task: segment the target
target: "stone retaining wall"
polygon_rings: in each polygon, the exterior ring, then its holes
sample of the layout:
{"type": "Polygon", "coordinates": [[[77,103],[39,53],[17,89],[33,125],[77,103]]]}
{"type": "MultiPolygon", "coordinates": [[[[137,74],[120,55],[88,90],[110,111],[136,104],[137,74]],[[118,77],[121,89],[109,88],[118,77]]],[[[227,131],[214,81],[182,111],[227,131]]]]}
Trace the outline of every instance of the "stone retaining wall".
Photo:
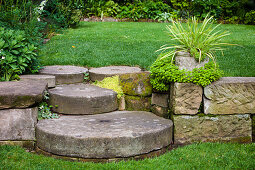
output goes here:
{"type": "Polygon", "coordinates": [[[154,92],[147,93],[145,89],[151,88],[150,83],[141,83],[144,82],[148,82],[149,76],[141,73],[138,75],[127,75],[120,77],[122,86],[126,95],[125,100],[126,110],[149,110],[155,114],[162,117],[171,118],[174,122],[175,129],[174,134],[174,141],[178,144],[185,144],[194,142],[215,141],[225,141],[246,143],[247,142],[255,141],[255,77],[224,77],[208,86],[204,88],[200,86],[190,83],[174,83],[170,84],[170,92],[154,92]]]}

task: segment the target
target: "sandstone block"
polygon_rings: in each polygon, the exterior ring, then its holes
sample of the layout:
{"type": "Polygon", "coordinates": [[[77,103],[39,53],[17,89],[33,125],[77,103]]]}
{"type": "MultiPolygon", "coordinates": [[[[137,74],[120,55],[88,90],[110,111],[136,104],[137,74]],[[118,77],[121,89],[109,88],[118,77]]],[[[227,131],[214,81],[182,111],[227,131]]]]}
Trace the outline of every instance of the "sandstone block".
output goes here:
{"type": "Polygon", "coordinates": [[[124,93],[125,94],[135,96],[151,96],[152,92],[152,87],[150,81],[150,72],[139,72],[141,73],[136,73],[126,74],[120,75],[120,87],[121,85],[124,93]]]}
{"type": "Polygon", "coordinates": [[[152,99],[151,104],[154,105],[154,104],[162,107],[168,107],[169,105],[168,101],[169,99],[169,94],[165,93],[167,94],[161,93],[152,93],[152,99]]]}
{"type": "Polygon", "coordinates": [[[194,57],[190,57],[190,54],[187,52],[179,52],[176,54],[175,61],[175,65],[179,67],[180,70],[184,69],[190,71],[191,71],[195,68],[199,68],[204,66],[205,64],[209,62],[209,58],[208,58],[201,62],[200,63],[196,61],[194,57]]]}
{"type": "Polygon", "coordinates": [[[201,86],[196,85],[192,83],[172,83],[170,86],[170,98],[169,102],[170,110],[175,114],[188,114],[192,115],[197,114],[200,107],[200,105],[202,101],[202,96],[203,90],[201,86]]]}
{"type": "Polygon", "coordinates": [[[151,101],[151,97],[145,97],[135,96],[131,96],[125,95],[126,109],[126,110],[133,111],[150,111],[151,101]]]}
{"type": "Polygon", "coordinates": [[[0,82],[0,109],[15,108],[26,108],[31,106],[42,101],[43,97],[43,93],[47,88],[47,83],[39,81],[10,81],[6,82],[0,82]]]}
{"type": "Polygon", "coordinates": [[[151,108],[152,113],[156,114],[158,116],[162,117],[166,117],[168,114],[168,108],[159,106],[157,105],[152,105],[151,108]]]}
{"type": "Polygon", "coordinates": [[[93,115],[73,116],[62,116],[58,119],[48,119],[40,120],[37,125],[36,130],[37,146],[42,150],[58,155],[86,158],[105,158],[128,157],[144,154],[163,148],[171,144],[172,140],[172,132],[173,124],[171,120],[165,119],[157,116],[149,112],[136,111],[132,112],[128,111],[118,111],[109,113],[93,115]]]}
{"type": "Polygon", "coordinates": [[[26,109],[12,109],[0,110],[0,139],[1,141],[6,140],[35,140],[35,126],[37,122],[37,118],[38,112],[37,108],[30,108],[26,109]]]}
{"type": "Polygon", "coordinates": [[[121,66],[106,66],[108,67],[92,68],[89,70],[90,76],[90,80],[95,81],[100,81],[104,79],[106,77],[112,77],[112,76],[125,74],[132,73],[137,73],[141,72],[141,69],[137,67],[121,66]]]}
{"type": "Polygon", "coordinates": [[[251,120],[250,115],[246,114],[247,115],[229,115],[227,116],[223,115],[219,115],[215,117],[203,116],[199,116],[175,115],[173,116],[175,129],[174,140],[175,138],[175,144],[183,144],[195,142],[210,142],[221,141],[238,142],[242,143],[251,142],[251,120]]]}
{"type": "Polygon", "coordinates": [[[255,77],[223,77],[218,81],[214,82],[210,85],[205,87],[204,90],[204,110],[205,114],[242,114],[255,113],[255,77]]]}
{"type": "Polygon", "coordinates": [[[26,80],[41,81],[46,82],[48,84],[48,88],[52,88],[55,87],[55,76],[47,75],[40,75],[33,74],[29,75],[21,75],[20,78],[22,80],[26,80]]]}

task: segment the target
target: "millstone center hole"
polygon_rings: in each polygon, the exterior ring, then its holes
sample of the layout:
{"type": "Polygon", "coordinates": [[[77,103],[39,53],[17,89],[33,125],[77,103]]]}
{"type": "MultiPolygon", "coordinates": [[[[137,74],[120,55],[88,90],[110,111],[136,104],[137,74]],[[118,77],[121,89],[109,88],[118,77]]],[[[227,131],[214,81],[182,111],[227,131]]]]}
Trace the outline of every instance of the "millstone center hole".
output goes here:
{"type": "Polygon", "coordinates": [[[99,122],[103,123],[107,122],[111,122],[111,120],[99,120],[99,122]]]}

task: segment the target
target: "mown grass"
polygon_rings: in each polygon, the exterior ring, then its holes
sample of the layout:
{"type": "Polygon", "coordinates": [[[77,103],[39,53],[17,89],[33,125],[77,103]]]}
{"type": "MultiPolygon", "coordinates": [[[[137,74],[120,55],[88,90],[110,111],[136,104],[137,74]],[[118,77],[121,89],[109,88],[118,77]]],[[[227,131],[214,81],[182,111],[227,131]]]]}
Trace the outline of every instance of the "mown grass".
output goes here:
{"type": "Polygon", "coordinates": [[[9,146],[0,146],[0,169],[253,169],[255,166],[255,143],[251,144],[237,144],[203,143],[198,144],[194,144],[173,150],[161,156],[151,159],[147,159],[139,161],[123,161],[116,163],[115,162],[102,164],[100,163],[93,163],[73,162],[61,160],[54,159],[52,158],[25,152],[25,150],[19,147],[9,146]]]}
{"type": "MultiPolygon", "coordinates": [[[[94,22],[81,22],[80,26],[75,29],[69,29],[62,34],[53,37],[46,45],[42,47],[40,54],[43,65],[68,65],[78,65],[92,67],[98,67],[110,65],[126,65],[135,66],[137,65],[148,70],[159,54],[154,52],[162,46],[162,45],[171,43],[165,28],[167,24],[165,23],[138,23],[134,22],[128,23],[94,22]]],[[[221,69],[225,72],[225,76],[255,76],[255,26],[243,25],[221,25],[219,29],[231,31],[231,35],[223,40],[232,44],[237,44],[241,46],[227,46],[223,57],[219,52],[217,59],[221,69]]]]}

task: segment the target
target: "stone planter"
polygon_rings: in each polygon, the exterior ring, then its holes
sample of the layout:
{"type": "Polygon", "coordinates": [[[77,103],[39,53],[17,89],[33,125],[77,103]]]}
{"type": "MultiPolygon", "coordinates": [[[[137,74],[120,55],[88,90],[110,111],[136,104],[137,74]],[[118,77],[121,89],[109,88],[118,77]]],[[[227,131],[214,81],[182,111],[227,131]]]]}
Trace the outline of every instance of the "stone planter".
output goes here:
{"type": "Polygon", "coordinates": [[[203,67],[205,64],[209,62],[209,58],[206,58],[204,61],[200,62],[200,63],[195,60],[195,58],[190,56],[190,53],[186,52],[177,52],[175,58],[175,65],[179,67],[180,70],[185,69],[189,71],[191,71],[195,68],[203,67]]]}

